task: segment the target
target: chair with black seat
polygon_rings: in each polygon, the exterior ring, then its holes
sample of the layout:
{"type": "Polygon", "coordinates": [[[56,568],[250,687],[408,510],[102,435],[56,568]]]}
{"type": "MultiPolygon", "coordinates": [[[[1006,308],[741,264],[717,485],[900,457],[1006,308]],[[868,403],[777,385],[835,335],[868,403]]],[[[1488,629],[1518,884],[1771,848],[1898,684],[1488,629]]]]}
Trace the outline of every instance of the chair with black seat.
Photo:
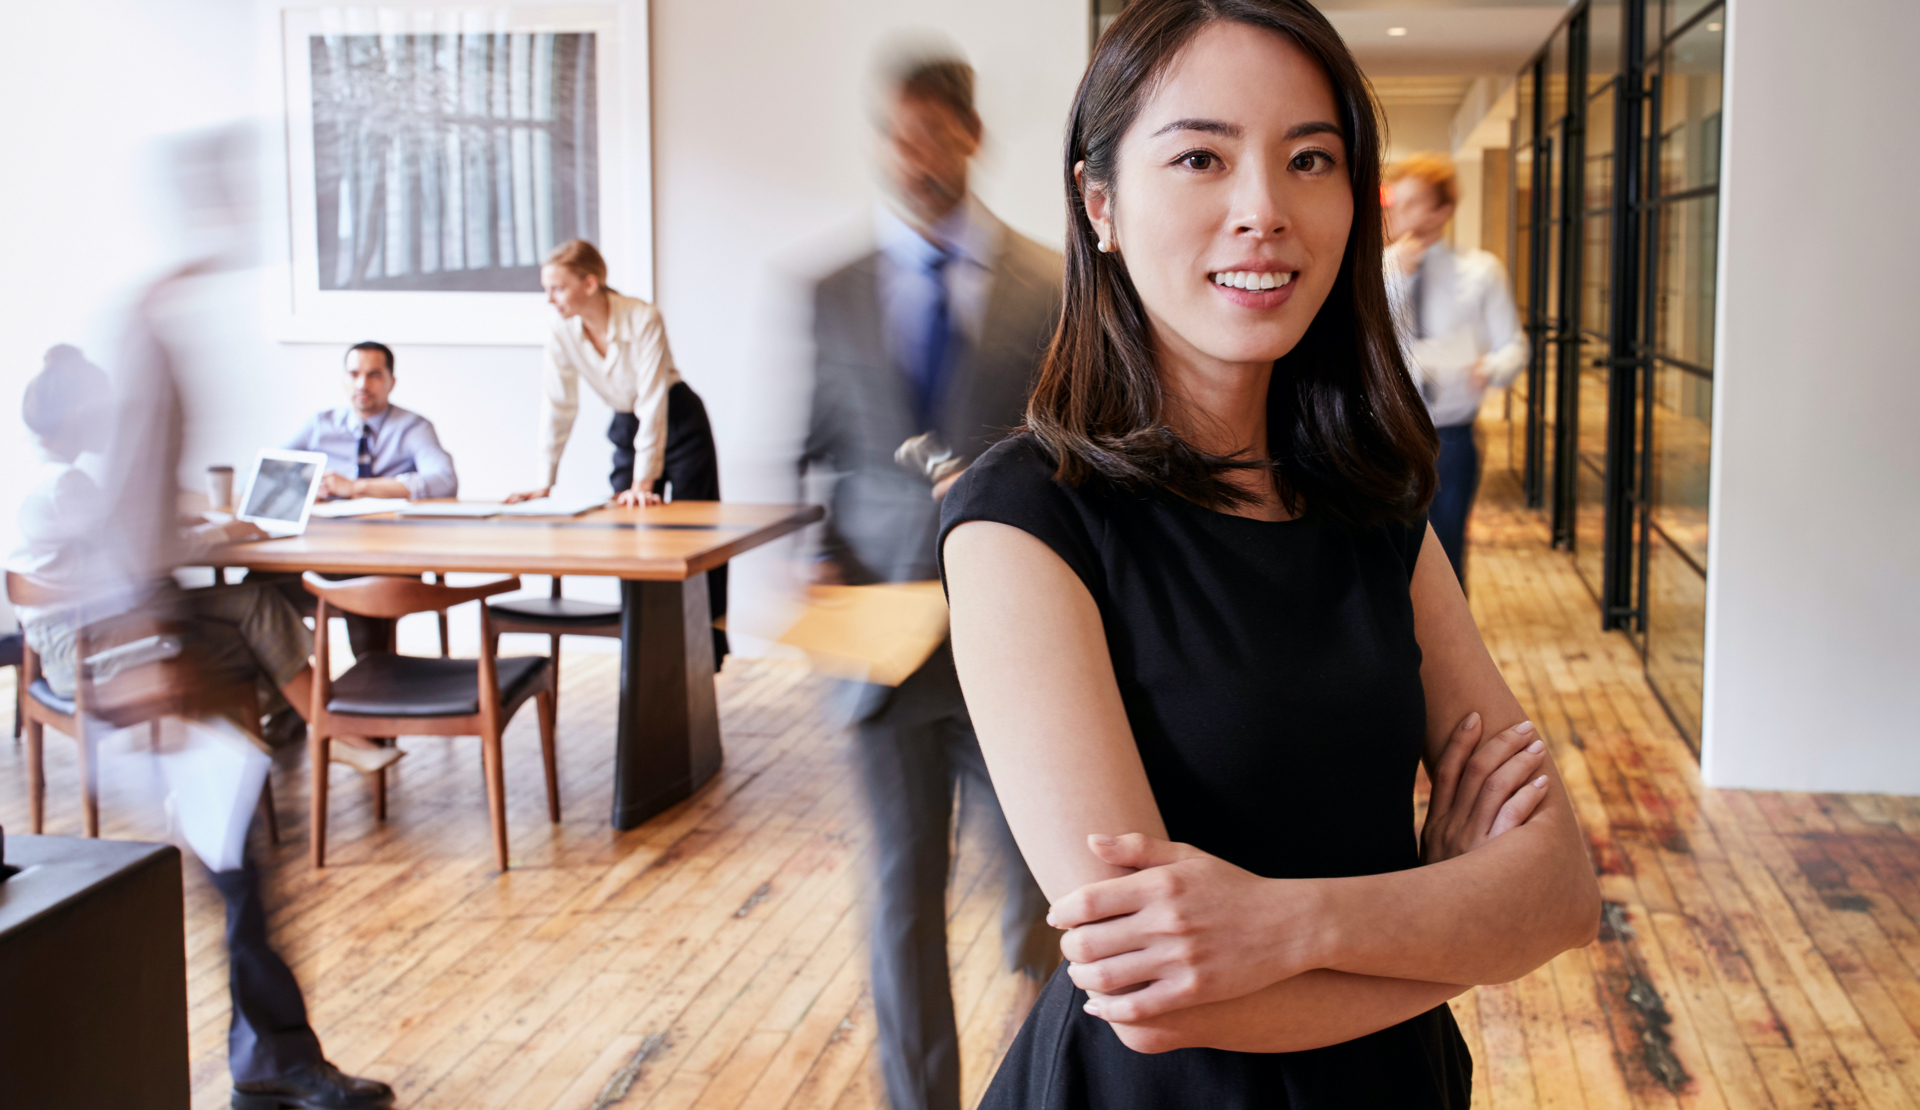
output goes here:
{"type": "MultiPolygon", "coordinates": [[[[309,718],[309,757],[312,777],[310,837],[313,864],[324,867],[330,747],[334,740],[370,747],[373,738],[407,735],[475,735],[480,736],[495,861],[501,871],[508,869],[504,767],[502,736],[515,711],[529,699],[536,699],[550,821],[560,821],[554,730],[554,700],[551,664],[544,656],[498,658],[491,612],[482,604],[479,659],[457,659],[408,656],[389,651],[369,653],[336,679],[331,678],[329,619],[332,610],[394,620],[413,613],[439,610],[519,589],[518,577],[467,587],[430,584],[414,578],[372,576],[333,582],[309,572],[304,581],[316,598],[314,701],[309,718]]],[[[374,772],[377,803],[384,790],[384,769],[374,772]]]]}
{"type": "Polygon", "coordinates": [[[565,598],[562,594],[562,575],[552,575],[549,598],[513,598],[489,602],[497,648],[497,635],[507,633],[528,633],[548,635],[556,701],[558,689],[561,639],[562,635],[577,635],[620,638],[621,606],[565,598]]]}
{"type": "MultiPolygon", "coordinates": [[[[99,837],[97,746],[99,729],[120,729],[150,723],[157,748],[161,718],[221,714],[256,736],[259,728],[258,690],[252,678],[237,681],[215,675],[200,664],[190,640],[175,635],[169,651],[156,652],[150,661],[124,669],[105,682],[95,680],[97,654],[93,629],[83,624],[75,632],[75,690],[71,699],[57,694],[42,674],[38,656],[29,644],[22,647],[19,708],[25,720],[31,827],[36,836],[43,831],[45,806],[44,730],[49,727],[76,740],[83,795],[83,831],[88,838],[99,837]]],[[[55,607],[81,604],[80,597],[10,570],[5,575],[6,597],[16,606],[55,607]]],[[[266,810],[271,841],[279,843],[269,778],[263,785],[262,803],[266,810]]],[[[176,630],[162,619],[141,622],[157,645],[176,630]]]]}

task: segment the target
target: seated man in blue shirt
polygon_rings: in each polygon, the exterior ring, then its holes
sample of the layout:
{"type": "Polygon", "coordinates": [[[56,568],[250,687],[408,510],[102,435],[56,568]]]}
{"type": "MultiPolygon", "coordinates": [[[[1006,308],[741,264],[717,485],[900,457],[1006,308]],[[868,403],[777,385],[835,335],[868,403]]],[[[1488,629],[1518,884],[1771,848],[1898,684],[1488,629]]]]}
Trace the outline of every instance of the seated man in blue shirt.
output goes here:
{"type": "Polygon", "coordinates": [[[318,413],[284,446],[288,449],[323,452],[330,458],[321,493],[330,498],[368,497],[421,499],[457,497],[458,481],[451,456],[441,447],[430,420],[388,402],[396,382],[393,351],[381,343],[366,340],[348,349],[344,360],[349,404],[318,413]]]}
{"type": "MultiPolygon", "coordinates": [[[[323,452],[330,460],[321,493],[328,498],[366,497],[422,499],[457,497],[458,483],[452,458],[440,444],[430,420],[388,402],[395,383],[393,351],[384,344],[367,340],[347,349],[344,370],[349,404],[317,413],[284,447],[288,449],[323,452]]],[[[389,649],[394,621],[346,614],[350,645],[355,657],[389,649]]],[[[262,581],[272,581],[301,612],[312,615],[313,601],[296,574],[249,576],[262,581]]]]}

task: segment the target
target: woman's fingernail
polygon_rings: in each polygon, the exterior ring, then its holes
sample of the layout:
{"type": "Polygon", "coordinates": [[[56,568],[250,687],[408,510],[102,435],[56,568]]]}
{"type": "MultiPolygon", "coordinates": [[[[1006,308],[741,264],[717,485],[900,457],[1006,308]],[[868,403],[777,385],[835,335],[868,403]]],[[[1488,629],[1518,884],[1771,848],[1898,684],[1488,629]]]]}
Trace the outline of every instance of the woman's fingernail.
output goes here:
{"type": "Polygon", "coordinates": [[[1537,739],[1530,744],[1524,749],[1528,752],[1537,754],[1544,749],[1544,743],[1537,739]]]}
{"type": "Polygon", "coordinates": [[[1528,733],[1533,731],[1534,727],[1532,722],[1529,720],[1520,723],[1514,727],[1514,731],[1518,733],[1528,733]]]}
{"type": "Polygon", "coordinates": [[[1097,1002],[1090,1000],[1083,1006],[1083,1011],[1092,1016],[1101,1017],[1101,1012],[1097,1002]]]}
{"type": "Polygon", "coordinates": [[[1112,846],[1118,842],[1115,837],[1103,835],[1094,835],[1091,839],[1096,844],[1103,846],[1112,846]]]}
{"type": "Polygon", "coordinates": [[[1462,731],[1470,731],[1478,725],[1480,721],[1480,716],[1476,711],[1468,715],[1462,722],[1460,727],[1462,731]]]}
{"type": "Polygon", "coordinates": [[[1541,775],[1531,784],[1535,787],[1544,789],[1547,785],[1548,779],[1546,775],[1541,775]]]}

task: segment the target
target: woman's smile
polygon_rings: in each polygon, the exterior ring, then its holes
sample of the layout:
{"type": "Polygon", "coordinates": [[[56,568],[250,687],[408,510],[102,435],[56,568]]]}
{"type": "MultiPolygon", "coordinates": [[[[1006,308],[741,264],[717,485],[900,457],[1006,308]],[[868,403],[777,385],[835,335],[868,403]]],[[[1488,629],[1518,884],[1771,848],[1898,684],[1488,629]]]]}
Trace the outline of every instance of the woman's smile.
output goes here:
{"type": "Polygon", "coordinates": [[[1245,308],[1265,311],[1279,308],[1291,298],[1299,271],[1291,267],[1283,268],[1280,263],[1237,263],[1233,268],[1211,272],[1207,276],[1213,290],[1231,303],[1245,308]]]}

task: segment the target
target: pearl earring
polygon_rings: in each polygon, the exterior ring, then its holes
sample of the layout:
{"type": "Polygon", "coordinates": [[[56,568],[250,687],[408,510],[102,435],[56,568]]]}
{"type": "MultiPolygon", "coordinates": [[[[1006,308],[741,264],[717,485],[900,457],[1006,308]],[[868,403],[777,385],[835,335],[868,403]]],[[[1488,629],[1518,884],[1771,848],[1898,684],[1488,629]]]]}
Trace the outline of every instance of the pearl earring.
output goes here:
{"type": "Polygon", "coordinates": [[[1098,241],[1097,246],[1098,251],[1102,253],[1107,253],[1111,251],[1111,245],[1108,240],[1103,238],[1098,241]]]}

